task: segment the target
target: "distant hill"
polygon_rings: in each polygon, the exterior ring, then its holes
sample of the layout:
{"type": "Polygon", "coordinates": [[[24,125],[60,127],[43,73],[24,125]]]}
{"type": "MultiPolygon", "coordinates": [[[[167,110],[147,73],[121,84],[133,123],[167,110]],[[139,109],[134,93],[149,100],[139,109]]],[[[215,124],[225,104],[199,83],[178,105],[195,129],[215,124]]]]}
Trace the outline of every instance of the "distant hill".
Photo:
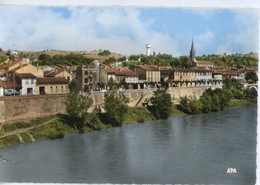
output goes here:
{"type": "MultiPolygon", "coordinates": [[[[103,51],[89,51],[91,52],[83,51],[66,51],[54,50],[51,50],[47,51],[34,52],[30,51],[17,51],[18,55],[22,57],[20,58],[27,58],[27,57],[31,59],[38,59],[41,54],[47,54],[51,56],[57,55],[61,55],[63,56],[68,55],[71,53],[76,54],[80,54],[87,58],[92,58],[101,62],[105,61],[105,60],[110,58],[113,57],[116,59],[124,57],[124,55],[116,53],[110,51],[110,54],[107,56],[102,56],[98,55],[98,54],[103,51]]],[[[7,51],[2,51],[4,52],[0,52],[0,55],[3,55],[7,53],[7,51]]]]}

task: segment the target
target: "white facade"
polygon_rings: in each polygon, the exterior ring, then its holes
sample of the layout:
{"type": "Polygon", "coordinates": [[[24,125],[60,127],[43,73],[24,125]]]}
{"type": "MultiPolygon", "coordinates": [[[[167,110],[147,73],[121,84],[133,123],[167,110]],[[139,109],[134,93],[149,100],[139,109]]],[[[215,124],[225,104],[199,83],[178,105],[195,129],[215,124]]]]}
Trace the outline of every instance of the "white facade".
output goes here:
{"type": "Polygon", "coordinates": [[[212,80],[212,72],[208,71],[204,72],[206,71],[196,71],[195,74],[195,80],[198,81],[202,80],[205,81],[212,80]]]}
{"type": "Polygon", "coordinates": [[[23,78],[22,80],[21,78],[22,84],[21,95],[36,94],[36,79],[34,78],[23,78]]]}
{"type": "Polygon", "coordinates": [[[126,78],[126,83],[138,83],[139,81],[139,77],[137,76],[129,76],[127,77],[126,78]]]}
{"type": "Polygon", "coordinates": [[[222,74],[215,74],[213,77],[214,80],[222,80],[222,74]]]}
{"type": "Polygon", "coordinates": [[[1,86],[0,89],[0,96],[4,96],[4,87],[1,86]]]}

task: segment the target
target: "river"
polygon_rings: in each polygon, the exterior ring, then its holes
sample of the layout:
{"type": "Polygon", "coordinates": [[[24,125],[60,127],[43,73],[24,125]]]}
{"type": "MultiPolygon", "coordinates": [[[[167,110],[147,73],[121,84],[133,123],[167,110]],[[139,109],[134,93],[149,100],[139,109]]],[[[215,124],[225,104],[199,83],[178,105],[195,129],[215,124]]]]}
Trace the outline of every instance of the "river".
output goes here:
{"type": "Polygon", "coordinates": [[[39,182],[78,183],[153,183],[226,184],[255,184],[256,176],[256,138],[257,116],[257,105],[227,110],[221,112],[190,116],[172,117],[166,120],[157,120],[127,125],[116,128],[112,128],[81,134],[68,135],[61,139],[53,140],[48,140],[22,144],[0,149],[0,182],[39,182]],[[232,167],[234,173],[226,173],[232,167]]]}

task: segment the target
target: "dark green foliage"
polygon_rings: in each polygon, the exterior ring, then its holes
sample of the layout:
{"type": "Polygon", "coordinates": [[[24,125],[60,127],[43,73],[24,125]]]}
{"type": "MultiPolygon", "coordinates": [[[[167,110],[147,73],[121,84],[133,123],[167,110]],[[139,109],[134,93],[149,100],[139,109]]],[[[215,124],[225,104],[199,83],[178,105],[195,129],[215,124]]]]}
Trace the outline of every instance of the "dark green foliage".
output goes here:
{"type": "Polygon", "coordinates": [[[127,112],[128,107],[127,104],[130,101],[124,95],[120,94],[116,94],[115,91],[111,91],[105,94],[105,99],[104,108],[106,112],[107,120],[112,126],[120,126],[122,125],[124,120],[124,116],[127,112]]]}
{"type": "Polygon", "coordinates": [[[195,114],[212,112],[216,112],[220,111],[224,109],[224,107],[228,106],[229,103],[232,97],[233,96],[231,91],[226,89],[223,90],[218,88],[214,90],[213,90],[210,88],[203,92],[203,93],[199,100],[193,100],[189,99],[185,96],[186,97],[181,97],[180,104],[181,110],[186,113],[189,114],[195,114]]]}
{"type": "Polygon", "coordinates": [[[255,57],[244,55],[227,55],[223,56],[215,55],[209,55],[207,56],[203,55],[201,56],[197,56],[196,59],[199,60],[204,60],[213,62],[215,66],[234,66],[239,67],[244,65],[245,66],[257,66],[258,64],[258,59],[255,57]]]}
{"type": "Polygon", "coordinates": [[[95,114],[88,114],[88,115],[85,120],[84,125],[95,130],[101,130],[102,128],[106,128],[106,126],[100,121],[98,116],[95,114]]]}
{"type": "Polygon", "coordinates": [[[237,99],[243,99],[244,97],[243,92],[240,90],[238,90],[234,89],[233,92],[233,97],[237,99]]]}
{"type": "Polygon", "coordinates": [[[46,54],[42,54],[39,56],[39,60],[36,62],[40,65],[70,65],[68,66],[77,65],[87,65],[93,62],[94,59],[86,58],[83,55],[79,54],[75,54],[71,53],[68,55],[63,56],[61,55],[54,55],[52,58],[51,56],[46,54]]]}
{"type": "Polygon", "coordinates": [[[256,89],[254,88],[246,88],[243,92],[245,97],[248,98],[256,98],[258,95],[258,93],[256,89]]]}
{"type": "Polygon", "coordinates": [[[111,91],[115,91],[117,88],[117,84],[112,80],[114,79],[110,78],[108,84],[108,90],[111,91]]]}
{"type": "Polygon", "coordinates": [[[69,88],[70,92],[68,98],[68,100],[66,108],[67,114],[68,112],[69,119],[73,127],[74,126],[76,128],[82,128],[88,115],[87,111],[91,105],[92,104],[92,100],[79,94],[79,91],[76,83],[74,80],[70,83],[69,88]]]}
{"type": "Polygon", "coordinates": [[[238,94],[238,93],[234,91],[242,91],[243,85],[242,83],[241,83],[237,80],[233,78],[229,79],[231,78],[225,78],[223,81],[224,85],[224,89],[226,89],[231,90],[233,95],[236,93],[238,94]]]}
{"type": "Polygon", "coordinates": [[[114,64],[113,63],[117,60],[113,57],[109,57],[111,58],[105,60],[103,63],[103,64],[108,65],[114,64]]]}
{"type": "Polygon", "coordinates": [[[8,56],[4,55],[0,55],[0,63],[2,63],[8,59],[8,56]]]}
{"type": "Polygon", "coordinates": [[[246,73],[245,78],[247,81],[250,80],[254,81],[254,82],[258,81],[258,79],[257,75],[254,71],[250,71],[246,73]]]}
{"type": "Polygon", "coordinates": [[[191,67],[191,63],[188,57],[186,56],[183,56],[179,57],[181,61],[181,67],[184,68],[190,68],[191,67]]]}
{"type": "Polygon", "coordinates": [[[165,119],[169,117],[171,113],[171,111],[172,103],[170,94],[167,93],[167,88],[163,89],[158,89],[158,90],[154,92],[153,97],[150,99],[153,106],[152,109],[152,111],[154,115],[157,119],[165,119]]]}
{"type": "Polygon", "coordinates": [[[183,96],[185,97],[181,97],[180,102],[180,107],[182,111],[188,114],[198,114],[202,113],[203,106],[201,102],[199,100],[193,99],[188,99],[187,96],[183,96]]]}
{"type": "Polygon", "coordinates": [[[98,55],[103,56],[107,56],[111,54],[109,50],[105,50],[101,52],[100,51],[98,55]]]}

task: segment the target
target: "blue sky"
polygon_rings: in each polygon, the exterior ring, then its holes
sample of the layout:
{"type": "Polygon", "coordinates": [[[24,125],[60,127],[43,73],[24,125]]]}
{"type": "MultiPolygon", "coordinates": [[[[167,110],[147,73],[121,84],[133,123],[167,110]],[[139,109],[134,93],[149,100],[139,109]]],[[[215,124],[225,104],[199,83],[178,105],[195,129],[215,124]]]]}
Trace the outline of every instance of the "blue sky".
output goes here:
{"type": "Polygon", "coordinates": [[[0,12],[0,47],[4,49],[32,51],[39,51],[49,49],[91,51],[101,49],[107,49],[114,52],[126,55],[145,53],[145,44],[150,43],[152,46],[151,50],[157,53],[166,53],[174,56],[189,55],[190,48],[192,39],[194,39],[195,48],[198,56],[204,54],[243,53],[258,52],[258,14],[257,10],[247,9],[194,9],[160,8],[115,8],[73,7],[62,7],[58,8],[50,7],[20,7],[1,7],[0,12]]]}

